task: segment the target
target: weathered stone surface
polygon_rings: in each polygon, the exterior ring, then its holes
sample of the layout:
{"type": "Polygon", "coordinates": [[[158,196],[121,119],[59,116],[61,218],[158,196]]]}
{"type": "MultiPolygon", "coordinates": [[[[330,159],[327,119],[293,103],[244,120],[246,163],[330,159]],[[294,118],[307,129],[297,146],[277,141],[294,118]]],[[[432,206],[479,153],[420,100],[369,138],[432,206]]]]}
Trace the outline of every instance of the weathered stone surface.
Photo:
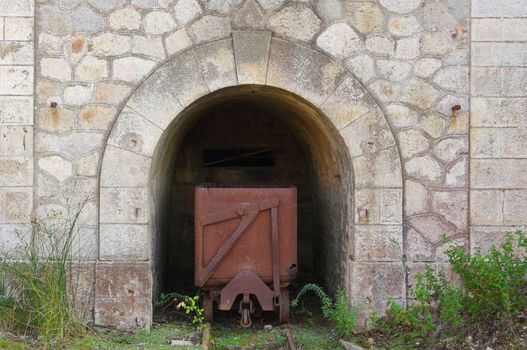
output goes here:
{"type": "Polygon", "coordinates": [[[421,46],[422,53],[425,55],[436,55],[441,56],[445,55],[448,51],[452,49],[454,45],[451,36],[441,31],[436,31],[432,32],[426,33],[423,36],[421,46]]]}
{"type": "Polygon", "coordinates": [[[72,18],[67,11],[62,10],[55,6],[49,5],[43,5],[38,8],[38,19],[37,23],[41,31],[59,35],[66,35],[72,31],[72,18]]]}
{"type": "Polygon", "coordinates": [[[45,55],[54,56],[63,54],[61,50],[62,42],[61,38],[56,36],[45,33],[38,33],[38,49],[41,54],[45,55]]]}
{"type": "Polygon", "coordinates": [[[474,254],[478,252],[489,253],[492,247],[497,247],[503,243],[507,237],[507,233],[513,232],[518,228],[509,226],[491,227],[485,227],[471,226],[470,240],[471,246],[470,252],[474,254]]]}
{"type": "Polygon", "coordinates": [[[102,11],[107,12],[113,9],[121,0],[87,0],[88,3],[92,6],[98,10],[102,11]]]}
{"type": "Polygon", "coordinates": [[[423,155],[425,156],[415,157],[405,163],[405,169],[408,175],[414,178],[431,183],[437,185],[441,183],[443,168],[435,159],[428,155],[423,155]]]}
{"type": "Polygon", "coordinates": [[[39,159],[38,162],[39,168],[41,169],[58,180],[62,182],[70,178],[73,174],[73,167],[71,162],[67,160],[60,156],[54,156],[50,156],[39,159]]]}
{"type": "Polygon", "coordinates": [[[523,41],[527,40],[527,18],[474,18],[471,22],[471,39],[474,41],[523,41]]]}
{"type": "Polygon", "coordinates": [[[132,53],[137,54],[148,56],[154,59],[161,60],[166,57],[165,50],[162,39],[154,37],[148,36],[144,36],[134,35],[132,39],[132,53]]]}
{"type": "Polygon", "coordinates": [[[65,58],[73,65],[75,65],[86,55],[88,48],[87,38],[83,34],[78,36],[73,36],[68,40],[64,43],[63,48],[65,58]]]}
{"type": "Polygon", "coordinates": [[[355,249],[355,261],[401,261],[403,251],[402,232],[402,226],[370,225],[357,225],[355,228],[355,240],[356,244],[355,249]]]}
{"type": "Polygon", "coordinates": [[[93,56],[86,56],[79,64],[76,68],[75,74],[76,80],[87,81],[93,81],[102,79],[108,77],[108,65],[106,61],[98,59],[93,56]]]}
{"type": "Polygon", "coordinates": [[[102,326],[111,326],[123,331],[127,331],[146,328],[147,329],[151,327],[152,304],[151,297],[143,298],[137,298],[133,297],[127,298],[116,298],[96,297],[95,300],[94,324],[102,326]]]}
{"type": "Polygon", "coordinates": [[[146,186],[148,181],[148,175],[151,159],[148,157],[124,150],[111,146],[107,146],[104,155],[101,171],[101,187],[137,187],[146,186]]]}
{"type": "Polygon", "coordinates": [[[19,96],[0,96],[0,124],[6,125],[7,124],[33,124],[33,100],[31,97],[19,96]]]}
{"type": "Polygon", "coordinates": [[[181,24],[185,24],[189,22],[201,14],[203,11],[198,1],[196,0],[178,0],[173,8],[175,15],[176,20],[181,24]]]}
{"type": "Polygon", "coordinates": [[[193,41],[197,43],[211,41],[227,37],[231,34],[231,27],[229,18],[221,16],[205,15],[190,25],[189,30],[189,34],[193,41]]]}
{"type": "Polygon", "coordinates": [[[504,192],[504,203],[503,208],[504,224],[509,225],[523,225],[527,224],[527,220],[525,214],[527,211],[527,190],[509,190],[504,192]]]}
{"type": "Polygon", "coordinates": [[[127,150],[148,156],[151,156],[163,131],[157,126],[129,108],[124,108],[119,115],[119,117],[113,127],[108,140],[108,144],[116,146],[121,148],[127,150]]]}
{"type": "Polygon", "coordinates": [[[410,180],[405,180],[405,202],[404,207],[406,211],[406,215],[411,216],[417,214],[425,213],[430,210],[429,205],[429,199],[427,189],[421,183],[410,180]]]}
{"type": "Polygon", "coordinates": [[[424,152],[428,150],[430,145],[430,141],[422,132],[415,129],[407,129],[397,133],[397,137],[399,141],[399,145],[401,153],[402,158],[405,159],[412,157],[417,154],[424,152]]]}
{"type": "Polygon", "coordinates": [[[471,125],[474,127],[515,127],[527,124],[524,117],[527,113],[527,105],[523,99],[503,98],[471,98],[471,107],[472,111],[471,116],[471,125]]]}
{"type": "Polygon", "coordinates": [[[447,186],[458,187],[463,187],[467,186],[468,182],[468,164],[467,157],[462,157],[460,161],[456,162],[446,173],[445,178],[445,183],[447,186]]]}
{"type": "MultiPolygon", "coordinates": [[[[300,79],[294,86],[294,91],[315,105],[320,105],[336,90],[347,75],[347,72],[341,64],[330,59],[324,55],[311,53],[310,63],[302,75],[300,79]]],[[[349,84],[343,85],[342,89],[343,93],[350,93],[353,97],[353,77],[349,76],[347,80],[349,80],[349,84]]],[[[334,98],[338,100],[338,95],[334,98]]]]}
{"type": "Polygon", "coordinates": [[[349,59],[345,62],[345,65],[361,82],[366,83],[375,76],[375,67],[374,60],[369,56],[365,54],[360,55],[356,56],[349,59]]]}
{"type": "Polygon", "coordinates": [[[203,45],[194,48],[194,54],[202,73],[203,78],[207,84],[209,90],[214,91],[224,87],[236,85],[237,81],[236,65],[235,65],[233,45],[231,39],[227,39],[203,45]]]}
{"type": "MultiPolygon", "coordinates": [[[[430,214],[426,215],[422,215],[409,219],[409,226],[422,236],[428,242],[429,242],[435,246],[440,245],[444,241],[444,237],[445,233],[451,233],[449,234],[457,233],[455,228],[452,224],[440,219],[442,218],[435,214],[430,214]]],[[[407,241],[410,242],[411,238],[407,241]]]]}
{"type": "Polygon", "coordinates": [[[4,41],[0,41],[0,64],[33,64],[33,43],[31,42],[4,41]]]}
{"type": "Polygon", "coordinates": [[[358,157],[353,160],[353,165],[355,173],[355,180],[356,188],[402,188],[402,181],[401,166],[397,148],[394,146],[383,150],[377,150],[374,152],[368,152],[364,155],[358,157]],[[390,174],[390,177],[385,176],[385,174],[390,174]]]}
{"type": "Polygon", "coordinates": [[[234,15],[233,21],[235,28],[264,29],[266,24],[265,12],[255,0],[248,0],[234,15]]]}
{"type": "Polygon", "coordinates": [[[275,38],[271,38],[271,45],[267,81],[267,85],[275,86],[294,91],[297,84],[300,80],[306,68],[311,61],[311,54],[308,49],[301,45],[299,45],[283,40],[275,38]]]}
{"type": "Polygon", "coordinates": [[[27,244],[29,244],[29,238],[31,230],[31,225],[15,224],[0,224],[0,237],[2,237],[0,244],[0,256],[5,257],[11,259],[20,259],[24,257],[24,252],[23,247],[27,244]]]}
{"type": "Polygon", "coordinates": [[[148,234],[146,225],[122,225],[102,224],[100,228],[100,244],[101,248],[100,253],[100,260],[120,261],[118,260],[135,261],[148,260],[148,234]]]}
{"type": "MultiPolygon", "coordinates": [[[[385,225],[402,224],[402,191],[399,189],[361,189],[356,191],[355,203],[356,209],[356,213],[355,220],[356,224],[380,224],[385,225]],[[367,216],[362,218],[359,217],[358,213],[363,210],[367,210],[367,216]]],[[[357,236],[354,240],[358,243],[357,236]]]]}
{"type": "Polygon", "coordinates": [[[458,93],[466,93],[468,90],[468,83],[469,79],[468,74],[468,67],[445,67],[437,72],[433,80],[435,84],[447,91],[450,91],[458,93]]]}
{"type": "Polygon", "coordinates": [[[395,57],[404,60],[411,60],[417,58],[421,53],[420,47],[421,47],[421,36],[414,36],[400,39],[396,41],[395,47],[396,47],[395,53],[395,57]]]}
{"type": "Polygon", "coordinates": [[[93,129],[106,131],[111,124],[116,113],[116,109],[113,107],[92,105],[88,105],[83,107],[79,113],[78,121],[81,128],[88,129],[93,129]]]}
{"type": "Polygon", "coordinates": [[[88,103],[92,100],[93,91],[93,87],[90,85],[72,85],[64,88],[63,96],[64,100],[64,104],[68,105],[77,106],[81,106],[88,103]]]}
{"type": "Polygon", "coordinates": [[[358,2],[344,1],[342,4],[343,7],[342,11],[344,15],[344,18],[349,18],[349,23],[362,34],[368,34],[382,30],[385,21],[385,17],[382,11],[375,2],[358,2]]]}
{"type": "Polygon", "coordinates": [[[402,102],[405,102],[423,109],[427,109],[432,107],[440,96],[440,92],[435,88],[431,85],[423,81],[415,79],[412,79],[406,83],[403,87],[400,98],[402,102]]]}
{"type": "Polygon", "coordinates": [[[33,0],[18,0],[14,2],[6,0],[0,0],[0,16],[33,16],[34,2],[33,0]]]}
{"type": "Polygon", "coordinates": [[[517,43],[501,42],[493,43],[473,42],[472,45],[471,57],[472,65],[477,66],[520,66],[525,67],[527,64],[527,43],[517,43]]]}
{"type": "Polygon", "coordinates": [[[192,42],[185,29],[181,28],[170,35],[165,39],[166,50],[168,55],[172,55],[185,49],[191,46],[192,42]]]}
{"type": "MultiPolygon", "coordinates": [[[[375,153],[385,148],[395,145],[395,140],[380,108],[375,108],[356,120],[351,122],[341,129],[341,134],[344,139],[350,155],[353,157],[365,154],[375,153]]],[[[339,126],[340,120],[331,118],[337,128],[339,126]]]]}
{"type": "Polygon", "coordinates": [[[461,155],[468,154],[468,141],[466,138],[458,137],[456,138],[448,138],[444,139],[437,143],[433,150],[436,157],[446,163],[450,163],[457,159],[461,155]]]}
{"type": "Polygon", "coordinates": [[[59,106],[58,108],[54,108],[44,107],[38,109],[36,116],[36,124],[38,129],[53,132],[64,132],[73,129],[75,122],[75,111],[69,108],[59,106]]]}
{"type": "Polygon", "coordinates": [[[401,263],[368,263],[364,262],[353,264],[351,281],[353,281],[349,287],[351,299],[358,299],[364,302],[367,300],[375,300],[379,304],[385,303],[389,298],[400,299],[405,297],[405,277],[404,268],[401,263]]]}
{"type": "Polygon", "coordinates": [[[145,188],[101,188],[100,193],[100,202],[101,208],[100,219],[101,223],[115,224],[119,223],[140,224],[147,224],[147,209],[145,206],[148,200],[147,197],[147,193],[145,188]]]}
{"type": "Polygon", "coordinates": [[[40,60],[40,71],[41,75],[47,77],[61,81],[70,81],[72,78],[72,72],[71,68],[69,64],[66,60],[59,58],[44,58],[40,60]]]}
{"type": "MultiPolygon", "coordinates": [[[[72,11],[72,29],[76,32],[94,33],[102,31],[105,27],[105,23],[104,18],[88,7],[82,6],[72,11]]],[[[103,1],[107,2],[106,0],[103,1]]]]}
{"type": "Polygon", "coordinates": [[[131,3],[134,6],[145,9],[149,9],[155,7],[157,4],[156,0],[132,0],[131,3]]]}
{"type": "Polygon", "coordinates": [[[267,65],[269,56],[271,32],[265,31],[253,32],[234,32],[233,35],[234,56],[236,61],[236,67],[239,84],[264,84],[266,80],[267,70],[267,65]]]}
{"type": "MultiPolygon", "coordinates": [[[[322,109],[330,119],[338,130],[342,129],[377,106],[373,99],[353,76],[347,74],[342,83],[320,108],[322,109]]],[[[370,130],[370,134],[367,138],[376,137],[379,141],[387,139],[384,135],[380,135],[379,131],[370,130]]],[[[384,126],[383,123],[376,124],[380,129],[384,126]]],[[[373,123],[369,124],[367,119],[364,121],[373,128],[373,123]]],[[[381,121],[380,117],[377,121],[381,121]]],[[[380,114],[380,111],[375,112],[380,114]]]]}
{"type": "Polygon", "coordinates": [[[440,214],[448,221],[455,225],[459,229],[468,230],[468,190],[458,190],[456,191],[445,191],[441,192],[437,191],[432,194],[432,208],[433,212],[440,214]]]}
{"type": "Polygon", "coordinates": [[[116,30],[139,30],[141,26],[141,15],[137,9],[133,7],[124,7],[126,8],[119,9],[111,13],[108,18],[108,23],[110,28],[116,30]]]}
{"type": "Polygon", "coordinates": [[[409,75],[411,71],[412,67],[410,63],[403,62],[396,60],[390,60],[378,59],[377,62],[377,69],[381,76],[388,80],[398,82],[405,80],[409,75]]]}
{"type": "Polygon", "coordinates": [[[152,11],[145,15],[143,22],[144,27],[147,34],[160,35],[166,34],[176,28],[176,24],[173,18],[170,13],[161,11],[152,11]]]}
{"type": "Polygon", "coordinates": [[[472,225],[503,225],[503,204],[504,196],[503,191],[491,190],[472,190],[470,193],[470,216],[472,225]]]}
{"type": "Polygon", "coordinates": [[[390,38],[383,36],[378,35],[367,38],[365,43],[366,49],[377,55],[392,55],[394,51],[394,45],[395,47],[394,41],[390,38]]]}
{"type": "Polygon", "coordinates": [[[96,36],[92,40],[92,51],[95,55],[102,56],[114,56],[123,54],[129,52],[131,49],[131,37],[107,32],[96,36]]]}
{"type": "Polygon", "coordinates": [[[337,58],[345,58],[349,56],[360,49],[362,45],[362,41],[355,31],[351,27],[344,23],[338,23],[330,26],[317,38],[317,45],[324,51],[337,58]]]}
{"type": "Polygon", "coordinates": [[[369,89],[379,100],[385,104],[391,102],[399,100],[400,93],[402,88],[400,83],[391,82],[383,79],[379,79],[369,84],[369,89]]]}
{"type": "Polygon", "coordinates": [[[105,82],[100,82],[102,83],[97,84],[95,90],[95,100],[98,102],[117,104],[119,104],[128,94],[131,88],[126,85],[122,84],[105,82]]]}
{"type": "Polygon", "coordinates": [[[29,126],[4,126],[0,125],[0,156],[32,156],[33,140],[33,127],[29,126]]]}
{"type": "Polygon", "coordinates": [[[509,128],[473,128],[471,131],[471,156],[474,158],[526,158],[527,142],[527,135],[523,129],[509,128]]]}
{"type": "Polygon", "coordinates": [[[95,152],[88,154],[77,159],[75,166],[76,168],[75,175],[80,176],[94,176],[98,175],[99,171],[98,167],[99,165],[100,156],[99,152],[95,152]]]}
{"type": "Polygon", "coordinates": [[[11,186],[15,187],[26,186],[33,186],[33,158],[9,157],[0,157],[0,186],[11,186]]]}
{"type": "Polygon", "coordinates": [[[113,62],[113,77],[118,80],[121,80],[134,83],[139,81],[147,75],[153,68],[156,64],[154,61],[131,56],[115,59],[113,62]]]}
{"type": "Polygon", "coordinates": [[[471,187],[475,189],[479,188],[496,189],[516,188],[521,189],[527,188],[527,184],[524,180],[524,175],[527,170],[527,159],[473,159],[471,162],[470,181],[471,187]]]}
{"type": "Polygon", "coordinates": [[[416,76],[423,78],[427,78],[433,75],[442,65],[441,60],[434,58],[430,58],[422,58],[415,62],[414,67],[414,72],[416,76]]]}
{"type": "Polygon", "coordinates": [[[523,17],[527,16],[527,9],[523,1],[519,0],[506,0],[489,2],[485,0],[474,0],[472,3],[472,13],[474,17],[523,17]]]}
{"type": "Polygon", "coordinates": [[[31,17],[6,17],[4,20],[4,39],[7,40],[30,41],[33,39],[33,31],[34,19],[31,17]]]}
{"type": "Polygon", "coordinates": [[[401,17],[397,17],[391,18],[388,22],[388,28],[391,34],[397,36],[409,36],[418,33],[422,31],[422,27],[421,25],[415,16],[403,16],[401,17]]]}
{"type": "Polygon", "coordinates": [[[409,13],[417,9],[421,6],[422,2],[421,0],[378,0],[384,7],[390,11],[401,14],[409,13]]]}
{"type": "Polygon", "coordinates": [[[244,1],[241,0],[208,0],[208,9],[214,11],[215,11],[226,14],[230,14],[234,8],[238,6],[238,5],[244,1]]]}
{"type": "Polygon", "coordinates": [[[31,187],[0,187],[0,223],[17,224],[30,223],[33,204],[33,196],[31,187]]]}
{"type": "Polygon", "coordinates": [[[310,41],[321,28],[321,21],[313,12],[310,8],[304,5],[292,5],[283,8],[270,16],[268,25],[271,30],[279,35],[291,40],[300,41],[310,41]]]}
{"type": "Polygon", "coordinates": [[[424,28],[431,31],[454,27],[457,23],[457,19],[450,13],[448,7],[444,3],[440,2],[432,2],[426,3],[422,10],[422,16],[423,24],[424,28]]]}

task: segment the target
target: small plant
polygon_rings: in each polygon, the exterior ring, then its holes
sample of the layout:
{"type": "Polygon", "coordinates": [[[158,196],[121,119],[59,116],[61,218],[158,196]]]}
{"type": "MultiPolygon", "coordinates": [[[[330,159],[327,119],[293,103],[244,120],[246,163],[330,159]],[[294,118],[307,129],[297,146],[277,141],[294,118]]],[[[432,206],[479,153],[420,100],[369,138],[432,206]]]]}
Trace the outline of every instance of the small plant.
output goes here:
{"type": "Polygon", "coordinates": [[[339,288],[337,292],[335,300],[332,299],[323,289],[323,288],[315,284],[306,284],[300,291],[291,304],[293,308],[298,307],[301,299],[307,292],[312,292],[321,300],[321,308],[323,316],[334,324],[336,329],[341,336],[346,337],[350,337],[353,333],[356,323],[356,311],[347,305],[345,290],[339,288]]]}
{"type": "Polygon", "coordinates": [[[169,293],[165,293],[161,294],[160,298],[156,301],[155,306],[158,308],[162,307],[166,307],[174,305],[177,310],[183,310],[185,316],[189,318],[194,325],[201,327],[204,321],[204,315],[203,317],[204,310],[201,304],[201,298],[199,294],[192,296],[184,295],[174,292],[169,293]]]}

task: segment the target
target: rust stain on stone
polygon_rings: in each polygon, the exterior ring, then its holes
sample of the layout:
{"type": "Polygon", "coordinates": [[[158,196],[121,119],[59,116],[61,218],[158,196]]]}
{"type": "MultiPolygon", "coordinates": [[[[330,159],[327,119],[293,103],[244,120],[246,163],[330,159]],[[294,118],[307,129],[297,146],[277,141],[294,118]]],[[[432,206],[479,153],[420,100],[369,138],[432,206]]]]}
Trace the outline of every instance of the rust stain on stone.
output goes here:
{"type": "Polygon", "coordinates": [[[82,37],[76,37],[78,38],[73,38],[71,41],[71,49],[72,53],[81,53],[83,49],[85,43],[85,39],[82,37]]]}
{"type": "Polygon", "coordinates": [[[80,116],[82,120],[89,122],[90,121],[95,117],[95,111],[90,109],[82,112],[80,116]]]}

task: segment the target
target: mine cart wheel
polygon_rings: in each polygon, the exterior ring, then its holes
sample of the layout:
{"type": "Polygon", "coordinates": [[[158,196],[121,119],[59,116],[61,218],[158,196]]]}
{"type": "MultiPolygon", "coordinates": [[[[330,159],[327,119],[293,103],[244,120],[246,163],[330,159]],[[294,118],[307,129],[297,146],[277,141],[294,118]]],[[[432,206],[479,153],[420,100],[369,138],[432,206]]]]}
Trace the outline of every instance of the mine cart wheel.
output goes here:
{"type": "Polygon", "coordinates": [[[284,323],[288,323],[289,321],[290,302],[289,299],[289,291],[285,288],[281,288],[280,290],[279,305],[279,320],[281,324],[284,323]]]}
{"type": "Polygon", "coordinates": [[[205,322],[212,323],[213,321],[213,301],[210,295],[210,291],[204,295],[203,300],[203,313],[205,322]]]}

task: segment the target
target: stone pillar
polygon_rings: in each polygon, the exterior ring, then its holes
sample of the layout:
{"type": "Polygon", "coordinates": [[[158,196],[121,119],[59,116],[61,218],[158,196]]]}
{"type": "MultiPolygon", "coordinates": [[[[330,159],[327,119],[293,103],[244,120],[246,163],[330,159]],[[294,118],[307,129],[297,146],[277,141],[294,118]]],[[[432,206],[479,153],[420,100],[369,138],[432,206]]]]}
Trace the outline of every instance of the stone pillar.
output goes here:
{"type": "Polygon", "coordinates": [[[14,250],[26,233],[30,230],[33,196],[33,115],[34,39],[34,0],[20,0],[14,1],[0,0],[0,236],[2,240],[0,246],[0,256],[6,256],[13,257],[14,250]]]}
{"type": "Polygon", "coordinates": [[[480,248],[484,250],[501,241],[507,231],[514,230],[514,226],[519,226],[527,224],[527,105],[527,5],[524,1],[502,0],[489,1],[485,0],[472,0],[472,34],[471,126],[471,248],[473,252],[480,248]]]}

